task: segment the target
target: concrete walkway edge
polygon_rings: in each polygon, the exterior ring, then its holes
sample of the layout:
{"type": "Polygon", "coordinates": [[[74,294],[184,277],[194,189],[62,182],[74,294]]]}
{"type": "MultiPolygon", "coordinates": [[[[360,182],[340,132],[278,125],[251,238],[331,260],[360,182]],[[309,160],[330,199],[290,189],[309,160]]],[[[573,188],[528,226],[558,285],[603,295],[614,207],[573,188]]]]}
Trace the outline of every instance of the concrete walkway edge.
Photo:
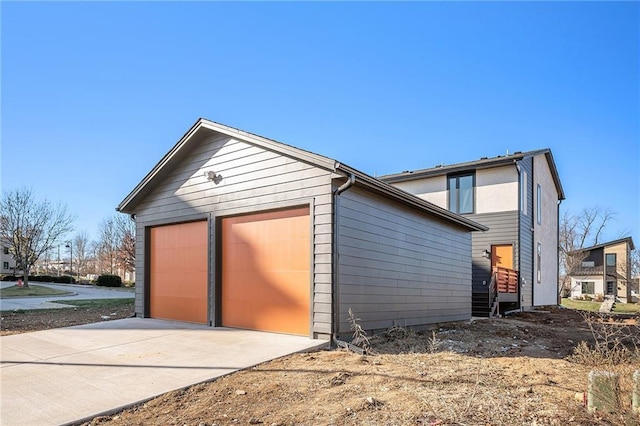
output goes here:
{"type": "Polygon", "coordinates": [[[130,318],[120,320],[0,337],[0,369],[2,380],[0,423],[10,425],[49,425],[74,424],[144,402],[166,392],[206,382],[292,353],[317,349],[328,346],[328,342],[304,337],[226,328],[215,328],[199,325],[140,318],[130,318]]]}

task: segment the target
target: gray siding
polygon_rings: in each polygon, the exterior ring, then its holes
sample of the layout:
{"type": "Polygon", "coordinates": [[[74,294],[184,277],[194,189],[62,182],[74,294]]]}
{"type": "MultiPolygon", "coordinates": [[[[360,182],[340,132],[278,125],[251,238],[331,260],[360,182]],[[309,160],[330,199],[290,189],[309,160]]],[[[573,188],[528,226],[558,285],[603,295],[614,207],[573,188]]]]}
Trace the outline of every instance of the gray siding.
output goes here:
{"type": "Polygon", "coordinates": [[[527,203],[526,216],[521,210],[519,216],[520,222],[520,252],[519,268],[521,287],[521,307],[533,307],[534,272],[533,268],[534,248],[533,235],[532,231],[534,224],[534,178],[532,157],[525,157],[520,163],[521,170],[526,171],[528,176],[527,181],[527,203]]]}
{"type": "Polygon", "coordinates": [[[348,309],[351,308],[365,329],[384,329],[395,325],[408,326],[469,319],[471,315],[471,234],[466,231],[416,212],[355,187],[341,194],[336,208],[338,213],[338,228],[339,320],[341,333],[349,333],[348,309]]]}
{"type": "MultiPolygon", "coordinates": [[[[313,232],[312,283],[312,298],[311,329],[313,335],[331,333],[331,285],[332,215],[331,172],[292,158],[226,136],[216,135],[204,141],[193,149],[136,207],[137,233],[137,261],[136,265],[137,281],[141,284],[145,282],[145,245],[144,237],[146,227],[208,217],[210,225],[210,294],[215,294],[214,287],[216,273],[215,256],[215,219],[230,215],[303,205],[311,205],[313,232]],[[204,171],[213,170],[224,178],[218,185],[204,178],[204,171]]],[[[144,284],[136,287],[136,314],[144,316],[144,284]]],[[[211,303],[211,319],[216,317],[211,303]]]]}
{"type": "Polygon", "coordinates": [[[484,256],[485,250],[491,250],[491,245],[508,244],[514,244],[514,268],[518,269],[519,265],[518,252],[518,211],[512,211],[510,212],[505,212],[470,215],[464,215],[470,219],[489,227],[489,231],[473,233],[472,240],[473,287],[474,291],[482,292],[486,292],[491,278],[491,259],[484,256]]]}

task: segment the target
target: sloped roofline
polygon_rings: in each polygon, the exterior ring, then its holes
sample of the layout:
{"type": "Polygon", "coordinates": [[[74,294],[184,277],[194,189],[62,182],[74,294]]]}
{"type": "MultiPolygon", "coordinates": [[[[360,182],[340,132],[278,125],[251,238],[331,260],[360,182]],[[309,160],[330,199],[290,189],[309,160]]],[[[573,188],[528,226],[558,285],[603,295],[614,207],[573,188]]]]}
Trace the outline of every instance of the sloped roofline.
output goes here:
{"type": "Polygon", "coordinates": [[[422,178],[439,176],[454,173],[471,170],[477,170],[512,164],[525,158],[541,155],[545,155],[558,193],[559,199],[564,200],[565,196],[554,159],[550,148],[541,149],[524,152],[517,152],[513,154],[488,158],[482,158],[477,160],[446,165],[439,165],[435,167],[380,176],[379,179],[389,183],[394,183],[408,181],[422,178]]]}
{"type": "Polygon", "coordinates": [[[170,165],[182,158],[187,147],[204,137],[215,133],[224,134],[256,145],[268,150],[305,162],[332,172],[355,177],[355,183],[368,188],[384,196],[436,216],[472,231],[486,231],[488,228],[462,216],[449,211],[373,177],[332,159],[248,132],[206,119],[200,118],[195,123],[169,151],[119,204],[115,210],[125,213],[133,213],[138,202],[144,198],[154,186],[166,173],[170,165]]]}
{"type": "Polygon", "coordinates": [[[630,247],[630,250],[634,250],[635,248],[632,237],[625,237],[619,239],[599,244],[588,247],[586,247],[568,252],[566,254],[572,254],[584,252],[606,247],[619,244],[625,242],[629,243],[630,247]]]}

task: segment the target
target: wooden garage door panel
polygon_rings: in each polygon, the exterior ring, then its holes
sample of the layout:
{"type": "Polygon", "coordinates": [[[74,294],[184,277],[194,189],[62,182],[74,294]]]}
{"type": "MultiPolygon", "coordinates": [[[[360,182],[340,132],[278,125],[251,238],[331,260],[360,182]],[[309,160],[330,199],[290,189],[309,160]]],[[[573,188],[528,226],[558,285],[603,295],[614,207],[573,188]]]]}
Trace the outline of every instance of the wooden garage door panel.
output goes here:
{"type": "Polygon", "coordinates": [[[152,228],[150,234],[150,313],[153,318],[169,319],[190,322],[207,323],[208,317],[207,313],[208,301],[207,281],[208,269],[208,226],[206,221],[200,221],[152,228]]]}
{"type": "Polygon", "coordinates": [[[310,311],[310,221],[308,207],[283,211],[273,212],[223,219],[222,232],[222,321],[225,326],[305,335],[309,335],[310,311]]]}

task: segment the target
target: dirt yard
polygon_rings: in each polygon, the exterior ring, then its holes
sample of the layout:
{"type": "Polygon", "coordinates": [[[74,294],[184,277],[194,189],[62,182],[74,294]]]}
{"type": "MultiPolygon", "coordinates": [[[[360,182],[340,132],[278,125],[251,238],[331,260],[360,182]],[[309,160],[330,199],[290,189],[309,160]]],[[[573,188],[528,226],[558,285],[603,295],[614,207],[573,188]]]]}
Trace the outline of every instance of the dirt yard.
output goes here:
{"type": "MultiPolygon", "coordinates": [[[[587,387],[587,375],[594,367],[569,361],[568,357],[580,341],[594,341],[588,325],[576,311],[557,308],[549,312],[519,313],[504,319],[480,320],[467,323],[444,324],[432,331],[418,332],[402,329],[393,329],[370,339],[375,354],[361,355],[344,350],[321,351],[291,355],[211,382],[168,393],[121,412],[96,418],[83,425],[272,425],[480,425],[640,425],[640,418],[631,414],[631,373],[640,367],[637,357],[610,369],[620,373],[623,409],[614,414],[587,414],[582,397],[587,387]]],[[[611,317],[611,327],[623,327],[640,339],[638,318],[611,317]]],[[[37,329],[44,319],[21,313],[23,324],[33,320],[38,323],[22,326],[22,331],[37,329]]],[[[77,311],[69,321],[79,323],[83,317],[77,311]]],[[[61,320],[54,320],[55,325],[69,325],[61,320]]]]}

